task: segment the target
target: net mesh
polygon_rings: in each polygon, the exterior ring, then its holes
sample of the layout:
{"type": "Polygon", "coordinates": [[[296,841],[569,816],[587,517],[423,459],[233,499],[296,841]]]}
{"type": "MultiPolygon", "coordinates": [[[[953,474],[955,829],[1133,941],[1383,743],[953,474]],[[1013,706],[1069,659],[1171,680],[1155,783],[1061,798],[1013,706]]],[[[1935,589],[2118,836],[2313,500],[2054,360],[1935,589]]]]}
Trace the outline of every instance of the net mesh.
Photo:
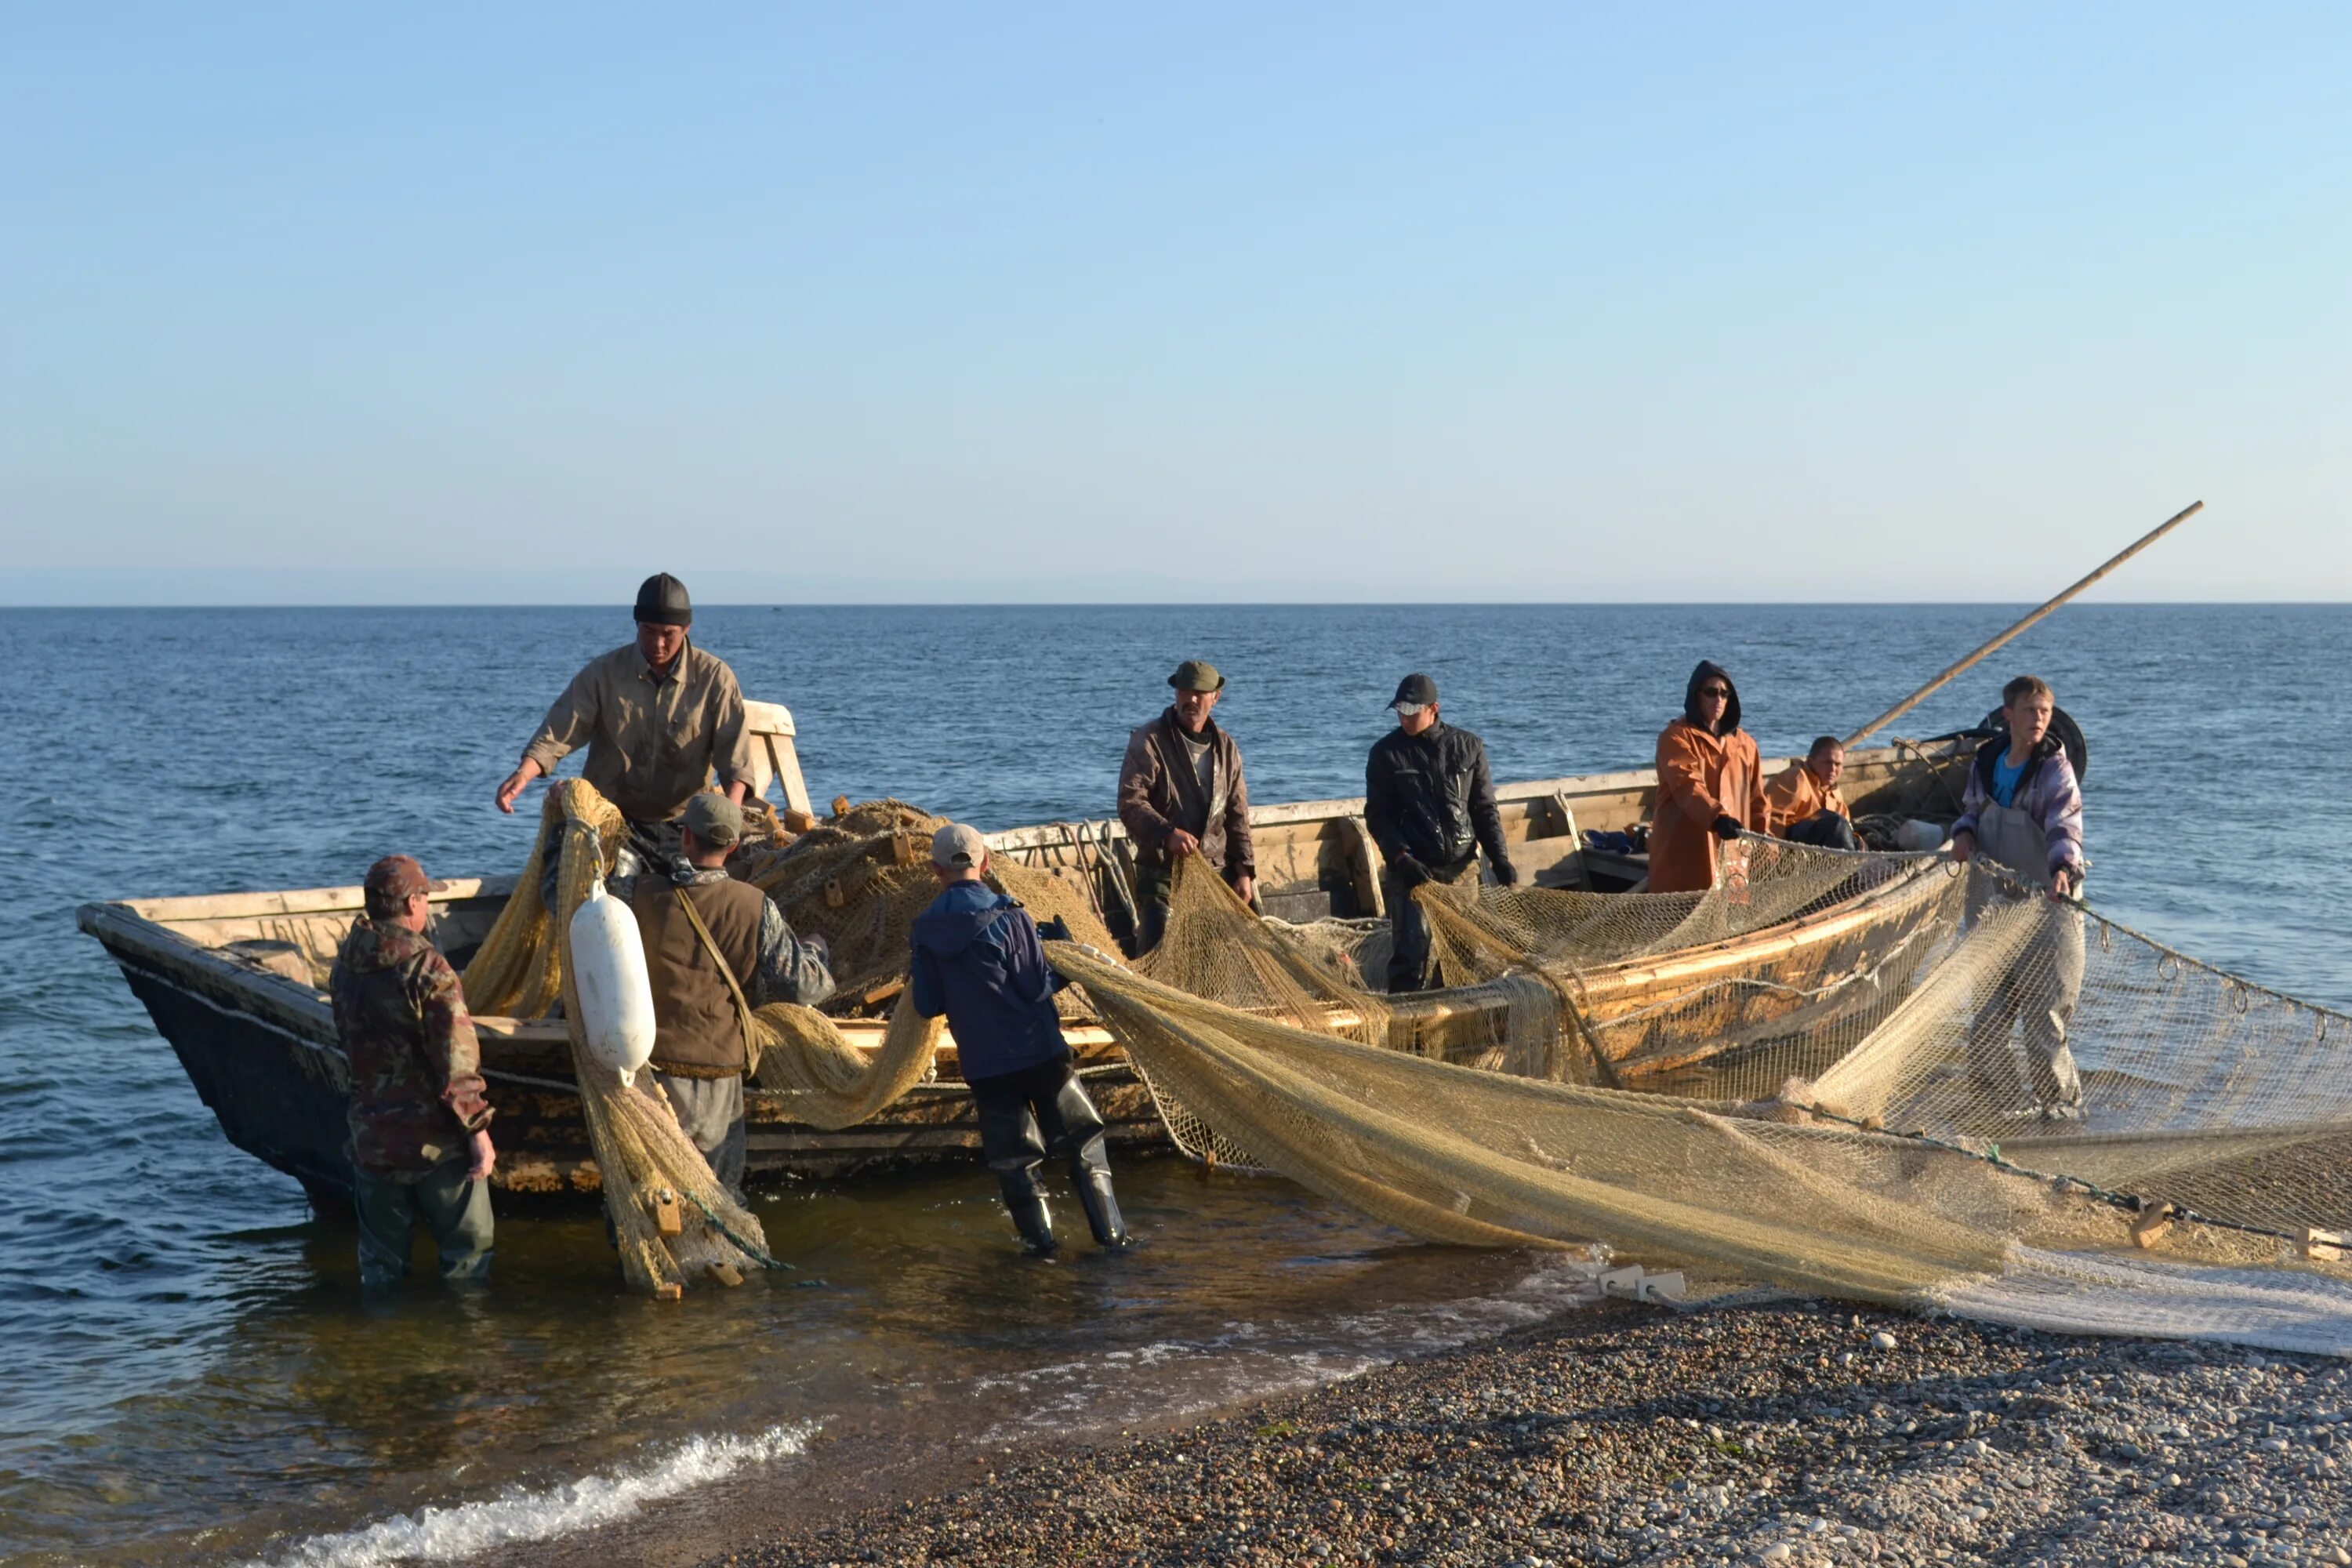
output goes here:
{"type": "Polygon", "coordinates": [[[1196,1155],[1278,1173],[1431,1240],[1475,1245],[1610,1245],[1650,1257],[1842,1296],[2058,1329],[2212,1337],[2291,1349],[2352,1352],[2352,1278],[2328,1258],[2334,1235],[2352,1226],[2352,1078],[2343,1055],[2352,1021],[2209,969],[2074,904],[2053,903],[1987,862],[1832,852],[1749,839],[1744,878],[1702,895],[1607,896],[1538,889],[1423,889],[1449,990],[1377,999],[1350,984],[1334,942],[1255,918],[1179,867],[1167,945],[1134,971],[1056,945],[1053,962],[1080,984],[1149,1083],[1180,1145],[1196,1155]]]}
{"type": "MultiPolygon", "coordinates": [[[[743,875],[774,900],[796,934],[825,938],[837,992],[828,1007],[842,1013],[888,1004],[903,986],[908,973],[911,924],[940,891],[929,869],[932,835],[948,821],[900,800],[887,798],[861,804],[789,841],[747,854],[743,875]]],[[[1105,927],[1088,878],[1059,868],[1034,868],[992,856],[987,877],[992,886],[1021,901],[1041,923],[1061,917],[1076,940],[1108,950],[1118,945],[1105,927]]]]}

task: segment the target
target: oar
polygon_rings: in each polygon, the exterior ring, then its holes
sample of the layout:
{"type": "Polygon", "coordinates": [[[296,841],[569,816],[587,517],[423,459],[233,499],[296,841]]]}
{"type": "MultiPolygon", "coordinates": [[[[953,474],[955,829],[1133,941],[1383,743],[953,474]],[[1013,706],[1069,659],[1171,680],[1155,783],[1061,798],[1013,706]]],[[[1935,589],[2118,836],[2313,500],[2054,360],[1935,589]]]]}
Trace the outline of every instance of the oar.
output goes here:
{"type": "Polygon", "coordinates": [[[1943,671],[1901,702],[1845,739],[1844,745],[1851,748],[1906,713],[1956,677],[1988,657],[2103,578],[2202,509],[2204,503],[2200,500],[2190,504],[2089,574],[1943,671]]]}

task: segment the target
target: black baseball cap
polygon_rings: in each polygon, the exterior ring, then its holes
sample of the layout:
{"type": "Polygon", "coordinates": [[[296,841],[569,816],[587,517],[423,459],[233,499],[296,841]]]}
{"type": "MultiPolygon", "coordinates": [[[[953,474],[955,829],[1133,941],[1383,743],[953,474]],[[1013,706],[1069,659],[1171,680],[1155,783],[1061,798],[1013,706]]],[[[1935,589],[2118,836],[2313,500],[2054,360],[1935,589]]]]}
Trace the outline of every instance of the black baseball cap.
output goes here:
{"type": "Polygon", "coordinates": [[[1421,672],[1407,675],[1400,683],[1389,706],[1407,717],[1438,700],[1438,689],[1433,678],[1421,672]]]}

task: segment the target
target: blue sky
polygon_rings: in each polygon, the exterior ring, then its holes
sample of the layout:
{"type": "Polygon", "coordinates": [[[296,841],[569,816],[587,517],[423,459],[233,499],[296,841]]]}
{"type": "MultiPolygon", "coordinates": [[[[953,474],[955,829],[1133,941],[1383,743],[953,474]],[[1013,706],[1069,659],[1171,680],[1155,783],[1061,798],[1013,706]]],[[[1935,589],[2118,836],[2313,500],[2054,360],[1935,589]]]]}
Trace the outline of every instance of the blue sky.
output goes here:
{"type": "Polygon", "coordinates": [[[0,603],[611,601],[663,567],[711,600],[2023,600],[2042,596],[2194,498],[2210,510],[2116,579],[2122,598],[2352,598],[2347,254],[2352,254],[2352,12],[2333,8],[1349,6],[655,8],[26,7],[0,13],[0,603]]]}

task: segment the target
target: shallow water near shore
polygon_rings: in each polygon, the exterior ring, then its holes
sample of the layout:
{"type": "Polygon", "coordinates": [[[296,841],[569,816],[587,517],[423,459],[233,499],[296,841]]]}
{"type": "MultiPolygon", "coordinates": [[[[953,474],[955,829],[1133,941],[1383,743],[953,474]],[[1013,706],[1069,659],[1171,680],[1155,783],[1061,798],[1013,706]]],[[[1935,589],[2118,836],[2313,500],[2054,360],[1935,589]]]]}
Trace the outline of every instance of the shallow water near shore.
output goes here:
{"type": "MultiPolygon", "coordinates": [[[[312,1219],[296,1184],[229,1147],[100,949],[72,929],[72,906],[92,898],[349,883],[379,853],[411,850],[436,875],[511,870],[527,852],[530,816],[500,817],[488,798],[542,708],[581,661],[628,635],[622,610],[0,612],[0,653],[44,678],[0,737],[0,785],[15,831],[0,865],[0,1152],[9,1200],[0,1218],[0,1560],[383,1562],[463,1552],[520,1527],[579,1530],[717,1485],[772,1484],[839,1453],[962,1453],[1034,1436],[1150,1423],[1503,1327],[1577,1297],[1573,1268],[1428,1248],[1282,1184],[1201,1175],[1171,1159],[1123,1168],[1120,1191],[1146,1247],[1126,1259],[1093,1256],[1081,1238],[1050,1268],[1018,1260],[983,1172],[762,1194],[771,1242],[801,1270],[663,1308],[623,1294],[593,1209],[502,1215],[495,1284],[467,1294],[424,1283],[382,1304],[358,1300],[349,1229],[312,1219]]],[[[1219,714],[1242,742],[1259,803],[1354,795],[1396,676],[1416,667],[1439,677],[1448,718],[1486,735],[1502,780],[1640,765],[1701,654],[1728,663],[1768,754],[1859,723],[2013,616],[1995,608],[1272,608],[1066,610],[710,608],[696,628],[754,696],[792,705],[814,794],[897,795],[991,827],[1107,813],[1124,730],[1156,712],[1176,658],[1210,657],[1234,683],[1219,714]]],[[[2091,896],[2114,917],[2270,985],[2339,1006],[2352,1004],[2346,849],[2332,763],[2352,751],[2352,714],[2339,695],[2352,608],[2119,606],[2065,611],[1897,728],[1931,734],[1980,716],[2011,669],[2040,670],[2090,734],[2091,896]]]]}

